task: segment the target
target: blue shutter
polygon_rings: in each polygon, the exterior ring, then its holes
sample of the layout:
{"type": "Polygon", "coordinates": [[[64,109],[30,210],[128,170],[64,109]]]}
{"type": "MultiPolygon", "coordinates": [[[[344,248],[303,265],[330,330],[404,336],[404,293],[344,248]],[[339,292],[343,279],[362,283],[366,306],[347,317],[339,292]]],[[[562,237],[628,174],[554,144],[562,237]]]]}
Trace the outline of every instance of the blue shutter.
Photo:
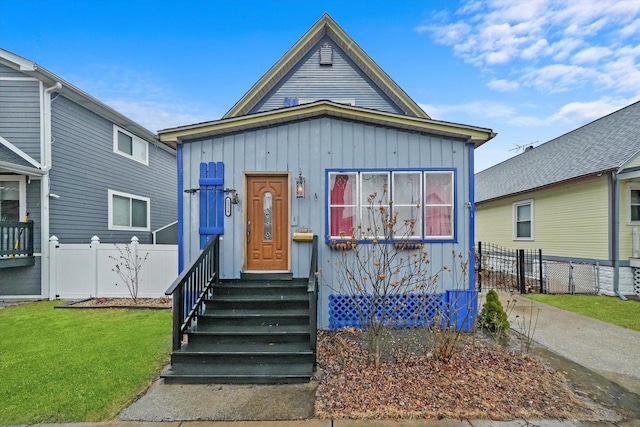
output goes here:
{"type": "Polygon", "coordinates": [[[216,234],[220,235],[224,233],[223,221],[224,217],[224,166],[222,162],[200,163],[199,187],[200,207],[200,222],[199,231],[201,249],[211,237],[216,234]]]}

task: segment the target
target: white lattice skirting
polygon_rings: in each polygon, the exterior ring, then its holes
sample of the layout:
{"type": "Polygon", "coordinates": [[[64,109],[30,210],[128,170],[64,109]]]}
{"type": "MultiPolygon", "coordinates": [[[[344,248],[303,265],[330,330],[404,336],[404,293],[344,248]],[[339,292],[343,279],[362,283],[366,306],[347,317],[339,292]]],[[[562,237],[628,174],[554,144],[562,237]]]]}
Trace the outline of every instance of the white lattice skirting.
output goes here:
{"type": "Polygon", "coordinates": [[[636,295],[640,296],[640,268],[633,268],[633,290],[636,295]]]}

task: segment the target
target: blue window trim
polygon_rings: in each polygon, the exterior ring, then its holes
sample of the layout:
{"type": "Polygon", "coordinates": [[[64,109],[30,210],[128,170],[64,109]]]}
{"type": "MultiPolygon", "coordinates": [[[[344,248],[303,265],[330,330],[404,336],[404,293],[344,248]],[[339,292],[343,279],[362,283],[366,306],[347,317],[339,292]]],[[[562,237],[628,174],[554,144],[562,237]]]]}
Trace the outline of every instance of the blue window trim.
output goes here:
{"type": "MultiPolygon", "coordinates": [[[[453,224],[453,238],[447,239],[416,239],[410,241],[417,243],[458,243],[458,205],[457,201],[458,197],[458,169],[454,167],[439,167],[435,168],[430,168],[330,168],[325,170],[325,224],[324,228],[325,232],[325,244],[332,242],[329,236],[329,202],[330,198],[329,177],[329,173],[349,173],[372,172],[436,172],[441,171],[453,173],[453,183],[454,187],[453,210],[454,219],[453,224]]],[[[370,240],[361,239],[356,242],[365,244],[373,242],[370,240]]],[[[394,238],[387,243],[395,243],[394,238]]]]}

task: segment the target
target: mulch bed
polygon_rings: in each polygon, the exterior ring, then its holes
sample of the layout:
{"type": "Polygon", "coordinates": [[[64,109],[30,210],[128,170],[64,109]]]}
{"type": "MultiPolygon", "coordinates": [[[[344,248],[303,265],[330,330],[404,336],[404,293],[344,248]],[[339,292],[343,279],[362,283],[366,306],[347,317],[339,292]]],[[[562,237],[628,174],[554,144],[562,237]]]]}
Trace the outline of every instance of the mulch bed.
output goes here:
{"type": "Polygon", "coordinates": [[[318,338],[318,365],[322,369],[316,396],[316,415],[321,418],[383,419],[394,418],[440,418],[508,420],[516,418],[550,418],[592,420],[618,419],[619,415],[594,403],[576,391],[561,372],[554,372],[537,357],[492,347],[486,343],[465,342],[447,363],[434,360],[431,353],[404,355],[401,362],[387,360],[378,368],[367,366],[367,354],[361,338],[349,332],[319,332],[318,338]]]}

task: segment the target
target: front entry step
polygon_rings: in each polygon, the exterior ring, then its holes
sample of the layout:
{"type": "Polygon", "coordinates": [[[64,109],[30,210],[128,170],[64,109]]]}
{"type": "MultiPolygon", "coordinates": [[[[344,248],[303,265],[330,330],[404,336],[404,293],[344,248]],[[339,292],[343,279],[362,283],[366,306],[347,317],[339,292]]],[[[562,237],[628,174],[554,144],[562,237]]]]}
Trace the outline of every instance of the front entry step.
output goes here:
{"type": "Polygon", "coordinates": [[[213,297],[205,302],[204,312],[198,316],[195,324],[187,333],[188,340],[180,349],[172,353],[171,368],[161,374],[166,383],[215,383],[270,384],[308,382],[312,376],[316,358],[311,341],[310,314],[307,290],[307,279],[285,279],[279,277],[260,281],[256,280],[224,281],[214,288],[213,297]]]}

